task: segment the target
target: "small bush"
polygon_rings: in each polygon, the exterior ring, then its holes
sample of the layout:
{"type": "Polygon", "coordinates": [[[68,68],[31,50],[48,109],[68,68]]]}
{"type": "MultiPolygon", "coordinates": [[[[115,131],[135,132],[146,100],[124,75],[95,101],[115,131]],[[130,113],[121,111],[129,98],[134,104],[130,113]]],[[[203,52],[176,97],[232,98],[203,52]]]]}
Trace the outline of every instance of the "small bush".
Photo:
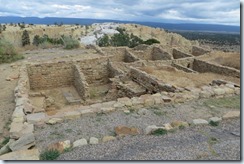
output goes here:
{"type": "Polygon", "coordinates": [[[7,41],[3,39],[0,39],[0,63],[8,63],[18,60],[25,58],[21,55],[17,54],[17,53],[13,45],[7,41]]]}
{"type": "Polygon", "coordinates": [[[40,154],[40,160],[54,160],[58,158],[60,154],[60,153],[58,150],[54,150],[50,149],[52,150],[47,150],[40,154]]]}
{"type": "Polygon", "coordinates": [[[0,145],[0,149],[1,148],[7,144],[9,142],[10,138],[11,137],[4,137],[4,139],[0,145]]]}
{"type": "Polygon", "coordinates": [[[210,121],[209,124],[209,125],[214,126],[218,126],[219,124],[219,122],[210,121]]]}
{"type": "Polygon", "coordinates": [[[142,43],[149,45],[160,43],[161,42],[155,39],[149,39],[145,41],[142,43]]]}
{"type": "Polygon", "coordinates": [[[22,46],[30,45],[30,41],[29,32],[26,30],[24,30],[22,36],[22,46]]]}
{"type": "Polygon", "coordinates": [[[158,135],[163,135],[167,134],[167,130],[163,129],[158,129],[154,131],[153,130],[152,135],[153,135],[160,136],[158,135]]]}
{"type": "Polygon", "coordinates": [[[73,49],[81,47],[80,46],[80,45],[79,41],[74,39],[70,37],[63,37],[63,40],[65,47],[63,48],[68,49],[73,49]]]}

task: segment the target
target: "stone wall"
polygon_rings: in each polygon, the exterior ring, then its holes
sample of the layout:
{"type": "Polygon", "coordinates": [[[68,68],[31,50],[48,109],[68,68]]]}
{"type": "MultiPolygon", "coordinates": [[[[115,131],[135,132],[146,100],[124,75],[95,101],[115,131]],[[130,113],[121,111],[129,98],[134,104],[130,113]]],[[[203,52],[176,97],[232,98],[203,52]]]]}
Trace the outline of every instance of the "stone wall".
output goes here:
{"type": "Polygon", "coordinates": [[[173,51],[173,58],[176,59],[190,57],[194,57],[192,55],[185,53],[174,48],[173,51]]]}
{"type": "Polygon", "coordinates": [[[125,62],[129,63],[134,62],[140,59],[137,57],[127,49],[125,49],[125,53],[124,62],[125,62]]]}
{"type": "Polygon", "coordinates": [[[153,49],[151,55],[151,60],[170,60],[172,59],[172,55],[161,48],[159,47],[153,47],[153,49]]]}
{"type": "Polygon", "coordinates": [[[156,93],[161,91],[174,92],[175,92],[176,88],[168,84],[163,84],[165,83],[161,82],[155,77],[146,73],[147,72],[142,71],[138,69],[134,68],[131,67],[131,71],[130,75],[131,79],[139,84],[145,88],[146,88],[148,93],[156,93]]]}
{"type": "Polygon", "coordinates": [[[78,93],[84,101],[85,100],[86,100],[87,97],[89,97],[88,88],[89,87],[87,81],[86,83],[85,75],[81,72],[79,67],[78,65],[74,65],[74,86],[76,89],[78,93]]]}
{"type": "Polygon", "coordinates": [[[211,51],[198,46],[192,46],[192,55],[197,56],[203,55],[210,52],[211,51]]]}
{"type": "Polygon", "coordinates": [[[77,65],[79,65],[81,72],[83,72],[85,76],[86,80],[88,84],[104,84],[108,83],[109,77],[108,61],[108,57],[102,57],[98,58],[95,58],[86,60],[76,61],[77,65]]]}
{"type": "Polygon", "coordinates": [[[182,66],[174,63],[172,63],[172,66],[178,69],[179,70],[181,70],[185,72],[192,73],[197,73],[197,72],[189,68],[185,67],[182,66]]]}
{"type": "Polygon", "coordinates": [[[47,63],[39,64],[27,65],[27,69],[29,77],[30,85],[30,89],[34,90],[37,89],[43,89],[60,87],[69,86],[73,84],[74,78],[73,71],[73,67],[71,63],[69,62],[60,62],[58,63],[47,63]]]}
{"type": "Polygon", "coordinates": [[[185,58],[177,59],[173,60],[172,63],[183,66],[183,67],[190,68],[192,69],[193,65],[194,58],[192,57],[188,57],[190,58],[185,58]]]}
{"type": "Polygon", "coordinates": [[[207,72],[211,72],[224,75],[229,76],[238,77],[239,79],[240,75],[240,71],[236,69],[224,66],[213,64],[205,61],[194,59],[193,66],[193,70],[194,70],[201,73],[207,72]]]}

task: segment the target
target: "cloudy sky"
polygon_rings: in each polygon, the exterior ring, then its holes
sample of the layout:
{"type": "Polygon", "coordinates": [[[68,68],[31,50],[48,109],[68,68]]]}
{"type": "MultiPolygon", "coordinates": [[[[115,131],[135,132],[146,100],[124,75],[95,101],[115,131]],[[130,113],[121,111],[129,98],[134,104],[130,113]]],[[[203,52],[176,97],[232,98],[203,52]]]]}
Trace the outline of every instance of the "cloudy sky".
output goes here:
{"type": "Polygon", "coordinates": [[[110,19],[118,20],[141,21],[166,22],[173,23],[206,23],[215,24],[240,25],[240,0],[31,0],[0,0],[0,16],[19,16],[26,17],[24,16],[45,17],[60,17],[83,18],[110,19]]]}

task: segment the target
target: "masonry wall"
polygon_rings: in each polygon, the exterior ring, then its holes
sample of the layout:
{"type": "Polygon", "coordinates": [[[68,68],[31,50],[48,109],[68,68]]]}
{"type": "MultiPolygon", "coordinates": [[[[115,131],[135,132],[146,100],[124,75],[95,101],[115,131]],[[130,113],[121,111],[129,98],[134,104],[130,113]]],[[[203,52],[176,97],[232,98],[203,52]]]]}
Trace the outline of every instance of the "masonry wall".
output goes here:
{"type": "Polygon", "coordinates": [[[109,74],[108,63],[108,57],[102,57],[98,58],[95,58],[86,60],[76,61],[77,65],[79,65],[80,69],[80,71],[84,73],[86,80],[88,84],[104,84],[108,83],[109,74]]]}
{"type": "Polygon", "coordinates": [[[190,58],[186,58],[176,59],[171,62],[174,63],[178,65],[180,65],[187,68],[191,68],[192,69],[193,68],[193,64],[194,58],[192,57],[188,57],[190,58]]]}
{"type": "Polygon", "coordinates": [[[27,65],[27,69],[29,78],[30,88],[31,89],[35,90],[36,89],[41,89],[61,87],[69,86],[73,84],[74,79],[73,68],[72,63],[67,62],[62,62],[58,63],[45,63],[41,64],[27,65]]]}
{"type": "Polygon", "coordinates": [[[193,66],[193,70],[197,71],[201,73],[207,72],[211,72],[224,75],[228,76],[239,77],[240,77],[240,71],[236,69],[228,67],[223,66],[210,63],[209,63],[205,61],[194,59],[193,66]]]}
{"type": "Polygon", "coordinates": [[[210,52],[210,51],[201,47],[197,46],[193,46],[192,49],[192,55],[197,56],[203,55],[210,52]]]}
{"type": "Polygon", "coordinates": [[[189,68],[185,67],[182,66],[174,63],[172,63],[172,66],[178,69],[179,70],[181,70],[185,72],[192,73],[197,73],[197,72],[189,68]]]}
{"type": "Polygon", "coordinates": [[[161,48],[159,47],[153,47],[153,49],[151,55],[151,60],[171,60],[172,59],[172,55],[165,51],[161,48]]]}
{"type": "Polygon", "coordinates": [[[87,81],[86,83],[85,75],[81,72],[79,67],[78,65],[74,65],[74,86],[76,89],[78,93],[84,101],[85,100],[89,97],[88,86],[89,88],[87,81]]]}
{"type": "Polygon", "coordinates": [[[140,59],[133,54],[134,53],[129,52],[128,48],[127,50],[126,48],[125,51],[124,61],[128,63],[134,62],[138,60],[140,59]]]}
{"type": "Polygon", "coordinates": [[[147,89],[148,93],[156,93],[162,91],[173,92],[177,89],[176,88],[168,84],[164,84],[164,83],[159,81],[159,80],[152,76],[147,74],[148,73],[139,70],[135,68],[131,68],[131,73],[130,75],[132,80],[136,82],[142,86],[147,89]]]}
{"type": "Polygon", "coordinates": [[[192,57],[192,55],[182,52],[176,49],[173,49],[173,58],[176,59],[190,57],[192,57]]]}

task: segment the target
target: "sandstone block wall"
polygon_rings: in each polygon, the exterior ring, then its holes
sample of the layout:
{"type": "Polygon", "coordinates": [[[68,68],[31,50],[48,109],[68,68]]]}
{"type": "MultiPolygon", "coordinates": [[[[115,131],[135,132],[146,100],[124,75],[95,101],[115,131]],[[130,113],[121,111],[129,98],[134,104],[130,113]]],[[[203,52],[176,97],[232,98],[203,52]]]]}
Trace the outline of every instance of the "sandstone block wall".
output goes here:
{"type": "Polygon", "coordinates": [[[193,65],[194,58],[182,58],[180,59],[176,59],[172,61],[172,63],[183,66],[183,67],[190,68],[192,69],[193,65]]]}
{"type": "Polygon", "coordinates": [[[108,64],[107,66],[108,61],[108,57],[99,57],[101,58],[97,58],[86,60],[84,60],[77,62],[77,66],[78,64],[82,73],[83,72],[85,76],[86,80],[88,84],[104,84],[108,83],[109,73],[108,64]]]}
{"type": "Polygon", "coordinates": [[[194,57],[192,55],[182,52],[174,48],[173,50],[173,54],[172,54],[174,59],[184,58],[189,57],[194,57]]]}
{"type": "Polygon", "coordinates": [[[194,59],[193,66],[193,70],[194,70],[201,73],[207,72],[211,72],[224,75],[228,76],[239,77],[240,77],[240,71],[236,69],[228,67],[223,66],[210,63],[209,63],[205,61],[194,59]]]}
{"type": "Polygon", "coordinates": [[[87,81],[86,83],[85,75],[81,72],[79,67],[78,65],[74,65],[74,85],[78,93],[84,101],[85,100],[89,97],[89,94],[88,89],[89,87],[87,81]]]}
{"type": "Polygon", "coordinates": [[[192,55],[197,56],[203,55],[210,52],[211,51],[198,46],[192,46],[192,55]]]}
{"type": "Polygon", "coordinates": [[[31,65],[27,65],[27,69],[29,77],[30,89],[34,89],[33,90],[37,89],[41,89],[52,88],[68,86],[72,85],[74,80],[73,67],[71,63],[65,63],[60,62],[62,63],[47,63],[31,65]]]}
{"type": "Polygon", "coordinates": [[[192,73],[197,73],[197,72],[189,68],[185,67],[182,66],[175,63],[171,63],[173,64],[171,65],[179,70],[181,70],[185,72],[192,73]]]}
{"type": "Polygon", "coordinates": [[[172,86],[159,81],[159,80],[152,76],[147,74],[147,73],[131,67],[131,71],[130,75],[131,79],[139,84],[145,88],[146,88],[148,93],[156,93],[162,91],[173,92],[177,89],[176,88],[172,86]]]}
{"type": "Polygon", "coordinates": [[[124,61],[128,63],[134,62],[138,60],[139,60],[139,58],[135,56],[135,55],[128,51],[130,50],[126,49],[125,52],[125,54],[124,61]]]}
{"type": "Polygon", "coordinates": [[[153,49],[151,55],[151,60],[170,60],[172,59],[172,55],[169,53],[163,50],[162,48],[158,47],[153,47],[153,49]]]}

